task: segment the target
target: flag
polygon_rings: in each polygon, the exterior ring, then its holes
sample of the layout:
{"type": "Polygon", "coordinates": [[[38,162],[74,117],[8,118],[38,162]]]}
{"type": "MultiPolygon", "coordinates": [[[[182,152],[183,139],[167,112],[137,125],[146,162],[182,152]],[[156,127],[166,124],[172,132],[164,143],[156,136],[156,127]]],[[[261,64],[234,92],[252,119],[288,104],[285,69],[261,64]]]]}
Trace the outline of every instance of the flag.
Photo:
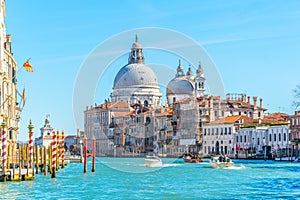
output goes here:
{"type": "Polygon", "coordinates": [[[23,65],[23,66],[26,70],[28,72],[34,72],[34,71],[30,63],[28,62],[30,61],[26,61],[23,65]]]}
{"type": "Polygon", "coordinates": [[[22,94],[21,99],[22,97],[23,102],[22,107],[24,107],[26,103],[26,94],[25,89],[24,87],[22,94]]]}

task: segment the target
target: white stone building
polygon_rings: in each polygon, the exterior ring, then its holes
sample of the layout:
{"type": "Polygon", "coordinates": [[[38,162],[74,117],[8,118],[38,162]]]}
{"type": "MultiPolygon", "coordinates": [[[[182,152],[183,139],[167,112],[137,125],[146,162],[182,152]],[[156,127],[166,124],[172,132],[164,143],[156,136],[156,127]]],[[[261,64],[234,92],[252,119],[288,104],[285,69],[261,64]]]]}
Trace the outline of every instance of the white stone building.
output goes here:
{"type": "Polygon", "coordinates": [[[281,154],[286,154],[286,149],[290,149],[289,136],[289,125],[280,125],[272,124],[269,126],[258,127],[252,126],[254,127],[244,128],[240,129],[235,137],[235,150],[240,158],[245,158],[251,156],[251,154],[259,155],[266,154],[266,156],[272,154],[276,157],[281,150],[281,154]],[[265,150],[266,147],[266,153],[265,150]]]}
{"type": "Polygon", "coordinates": [[[45,120],[45,124],[40,130],[40,136],[34,140],[34,145],[37,146],[49,147],[53,141],[53,134],[57,134],[55,132],[55,130],[52,126],[51,128],[50,122],[48,118],[48,116],[45,120]]]}

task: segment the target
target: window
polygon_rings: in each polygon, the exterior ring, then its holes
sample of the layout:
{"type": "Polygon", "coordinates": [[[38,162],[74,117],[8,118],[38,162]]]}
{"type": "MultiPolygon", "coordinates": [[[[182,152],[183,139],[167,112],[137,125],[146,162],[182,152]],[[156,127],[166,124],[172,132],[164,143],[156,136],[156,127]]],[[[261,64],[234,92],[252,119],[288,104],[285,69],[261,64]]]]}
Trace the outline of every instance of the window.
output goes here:
{"type": "Polygon", "coordinates": [[[225,128],[225,135],[227,135],[227,128],[225,128]]]}
{"type": "Polygon", "coordinates": [[[231,127],[227,128],[230,129],[228,131],[230,135],[231,133],[231,127]]]}
{"type": "Polygon", "coordinates": [[[245,144],[247,142],[247,138],[245,134],[244,139],[245,144]]]}
{"type": "Polygon", "coordinates": [[[273,138],[275,142],[276,140],[276,134],[274,134],[274,138],[273,138]]]}
{"type": "Polygon", "coordinates": [[[242,140],[242,136],[240,136],[240,142],[244,142],[242,140]]]}
{"type": "Polygon", "coordinates": [[[212,135],[214,135],[214,128],[212,128],[212,135]]]}
{"type": "Polygon", "coordinates": [[[270,143],[272,140],[272,135],[270,133],[269,138],[270,143]]]}
{"type": "Polygon", "coordinates": [[[278,140],[280,143],[281,139],[281,134],[279,134],[278,136],[278,140]]]}
{"type": "Polygon", "coordinates": [[[204,129],[204,134],[206,137],[206,129],[204,129]]]}
{"type": "Polygon", "coordinates": [[[257,145],[260,145],[260,138],[257,138],[257,145]]]}
{"type": "Polygon", "coordinates": [[[221,144],[223,144],[223,140],[221,140],[221,144]]]}
{"type": "Polygon", "coordinates": [[[260,119],[261,115],[261,112],[258,112],[258,116],[260,119]]]}
{"type": "Polygon", "coordinates": [[[236,140],[237,144],[239,142],[238,137],[237,135],[236,140]]]}
{"type": "Polygon", "coordinates": [[[208,135],[210,135],[210,129],[208,127],[208,135]]]}
{"type": "Polygon", "coordinates": [[[284,133],[284,140],[285,142],[287,138],[286,137],[286,133],[284,133]]]}
{"type": "Polygon", "coordinates": [[[173,103],[176,102],[176,97],[173,97],[173,103]]]}

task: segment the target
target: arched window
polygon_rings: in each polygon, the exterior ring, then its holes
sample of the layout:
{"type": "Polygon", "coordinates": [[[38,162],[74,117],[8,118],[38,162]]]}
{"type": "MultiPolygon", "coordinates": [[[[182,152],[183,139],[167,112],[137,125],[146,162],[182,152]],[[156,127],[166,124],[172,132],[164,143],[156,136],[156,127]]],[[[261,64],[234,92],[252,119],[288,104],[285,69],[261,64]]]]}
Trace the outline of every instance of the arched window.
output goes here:
{"type": "Polygon", "coordinates": [[[286,141],[286,133],[284,133],[284,141],[286,141]]]}
{"type": "Polygon", "coordinates": [[[281,134],[277,135],[279,136],[278,139],[279,143],[281,140],[281,134]]]}

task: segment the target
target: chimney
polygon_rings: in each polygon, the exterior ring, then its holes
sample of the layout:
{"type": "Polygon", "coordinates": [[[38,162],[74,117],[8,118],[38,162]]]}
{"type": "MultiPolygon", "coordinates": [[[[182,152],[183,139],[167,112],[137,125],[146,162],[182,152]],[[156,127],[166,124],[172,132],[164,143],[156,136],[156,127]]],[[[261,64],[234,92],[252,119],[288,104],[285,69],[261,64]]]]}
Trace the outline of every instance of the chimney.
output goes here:
{"type": "Polygon", "coordinates": [[[248,98],[247,104],[251,105],[250,104],[250,96],[246,97],[248,98]]]}
{"type": "Polygon", "coordinates": [[[260,108],[262,108],[262,104],[263,100],[264,99],[260,98],[260,108]]]}
{"type": "Polygon", "coordinates": [[[257,107],[257,97],[253,97],[253,103],[254,107],[257,107]]]}

